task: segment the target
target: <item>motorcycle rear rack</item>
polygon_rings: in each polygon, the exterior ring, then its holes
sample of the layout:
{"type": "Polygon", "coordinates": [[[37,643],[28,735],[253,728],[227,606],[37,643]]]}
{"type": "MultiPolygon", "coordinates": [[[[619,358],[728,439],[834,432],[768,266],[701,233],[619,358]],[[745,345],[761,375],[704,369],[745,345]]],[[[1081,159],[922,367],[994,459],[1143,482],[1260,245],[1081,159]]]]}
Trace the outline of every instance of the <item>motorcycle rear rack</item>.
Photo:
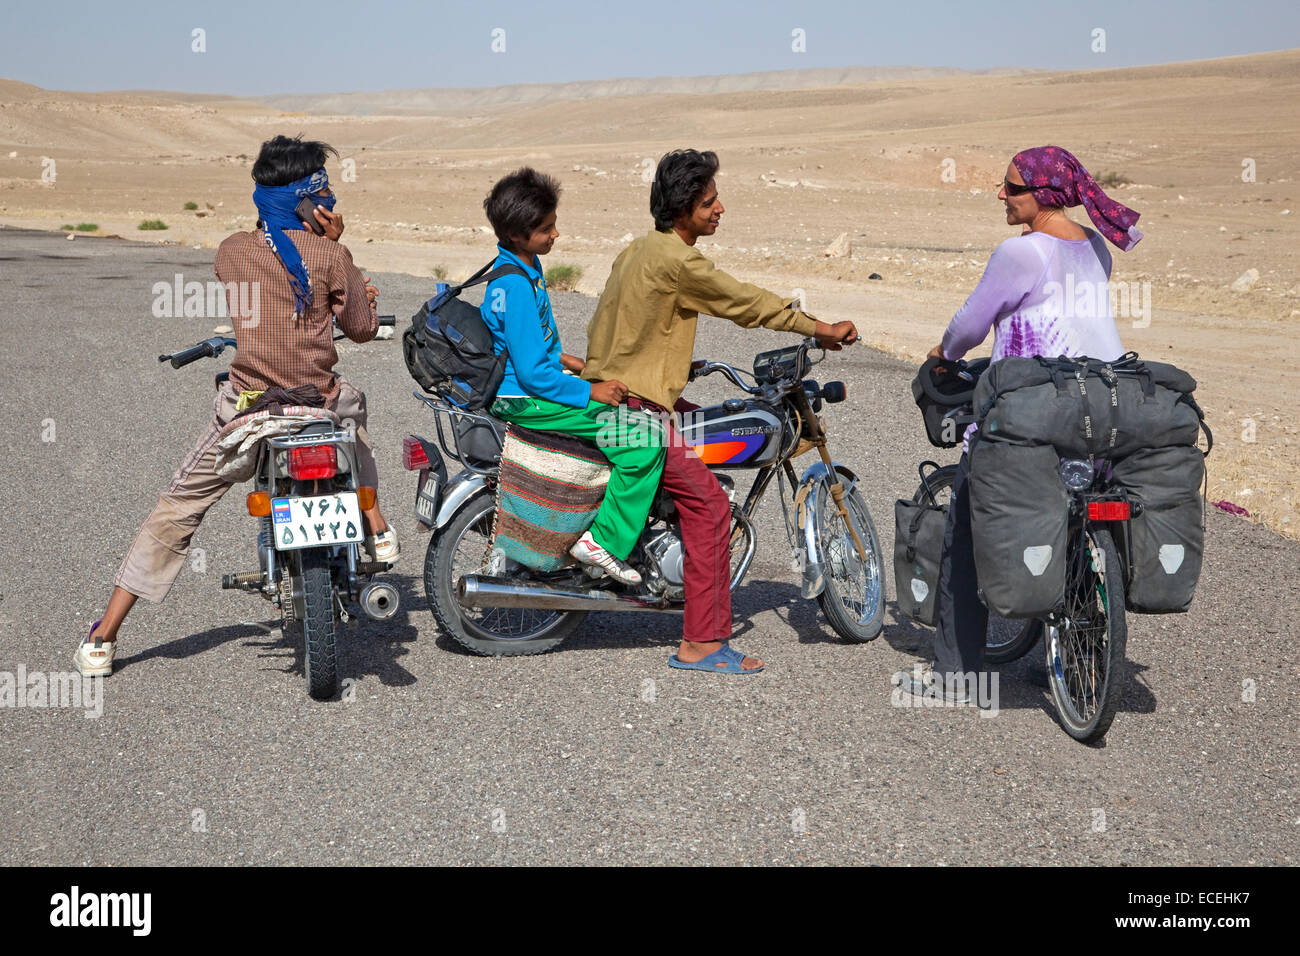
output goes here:
{"type": "MultiPolygon", "coordinates": [[[[471,462],[460,448],[459,437],[454,426],[451,429],[451,442],[449,443],[444,432],[441,414],[447,414],[449,421],[456,415],[495,428],[496,419],[486,415],[461,409],[438,397],[431,397],[414,390],[412,395],[434,411],[439,445],[447,458],[459,461],[463,468],[473,473],[494,479],[498,471],[496,467],[484,468],[471,462]]],[[[499,453],[495,459],[499,462],[499,453]]]]}

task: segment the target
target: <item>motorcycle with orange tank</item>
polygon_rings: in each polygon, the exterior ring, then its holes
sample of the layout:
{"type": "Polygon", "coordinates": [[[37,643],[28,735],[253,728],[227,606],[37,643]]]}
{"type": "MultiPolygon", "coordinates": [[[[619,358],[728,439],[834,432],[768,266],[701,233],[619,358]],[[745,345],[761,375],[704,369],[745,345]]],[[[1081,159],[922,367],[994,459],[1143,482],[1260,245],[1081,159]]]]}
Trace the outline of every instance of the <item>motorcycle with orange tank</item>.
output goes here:
{"type": "MultiPolygon", "coordinates": [[[[476,654],[499,656],[538,654],[558,646],[591,611],[681,612],[684,604],[684,551],[675,507],[661,488],[641,537],[628,561],[643,577],[639,585],[624,585],[572,565],[543,573],[504,557],[492,549],[498,469],[505,424],[487,414],[468,412],[444,394],[412,394],[436,414],[437,443],[413,434],[404,440],[404,467],[419,473],[414,514],[431,533],[424,569],[425,590],[438,625],[453,639],[476,654]],[[450,479],[446,462],[461,465],[450,479]]],[[[775,482],[804,598],[816,598],[830,626],[849,642],[868,642],[881,634],[884,612],[884,563],[876,529],[858,489],[859,475],[831,458],[821,408],[846,399],[843,382],[817,383],[808,374],[827,355],[811,337],[797,345],[759,354],[750,374],[723,362],[704,362],[691,377],[720,374],[745,394],[683,415],[680,434],[709,467],[732,501],[730,590],[741,584],[758,547],[753,521],[760,503],[775,482]],[[736,503],[732,469],[757,470],[743,503],[736,503]],[[812,451],[819,459],[797,477],[792,461],[812,451]]]]}

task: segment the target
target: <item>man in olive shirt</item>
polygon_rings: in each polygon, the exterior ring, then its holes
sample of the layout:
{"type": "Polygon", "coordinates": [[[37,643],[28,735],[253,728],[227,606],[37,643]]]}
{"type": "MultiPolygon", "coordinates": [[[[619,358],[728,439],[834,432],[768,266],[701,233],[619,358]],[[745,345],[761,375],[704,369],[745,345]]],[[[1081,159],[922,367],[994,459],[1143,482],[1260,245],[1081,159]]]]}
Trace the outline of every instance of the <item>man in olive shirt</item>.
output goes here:
{"type": "MultiPolygon", "coordinates": [[[[762,327],[815,336],[822,346],[834,349],[857,340],[852,322],[822,323],[796,309],[795,302],[736,279],[716,268],[695,246],[698,238],[715,234],[723,210],[714,180],[719,164],[715,153],[676,149],[659,162],[649,198],[656,229],[631,243],[616,259],[587,331],[588,351],[582,377],[590,381],[621,380],[630,391],[629,406],[653,411],[682,410],[679,399],[689,376],[699,313],[725,319],[745,328],[762,327]]],[[[662,482],[679,511],[685,556],[684,577],[686,602],[682,640],[671,666],[731,673],[755,673],[764,662],[741,655],[723,643],[731,636],[730,571],[730,504],[715,477],[678,435],[669,435],[662,482]]]]}

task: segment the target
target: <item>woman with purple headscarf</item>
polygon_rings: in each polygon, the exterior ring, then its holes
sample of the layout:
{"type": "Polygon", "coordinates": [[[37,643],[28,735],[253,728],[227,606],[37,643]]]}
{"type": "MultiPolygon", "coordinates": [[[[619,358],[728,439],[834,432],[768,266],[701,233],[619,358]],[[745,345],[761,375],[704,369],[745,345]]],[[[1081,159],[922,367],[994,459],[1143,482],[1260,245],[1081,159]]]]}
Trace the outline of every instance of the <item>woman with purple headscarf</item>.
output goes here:
{"type": "MultiPolygon", "coordinates": [[[[1106,241],[1127,252],[1143,237],[1135,226],[1140,214],[1110,199],[1074,155],[1059,146],[1026,149],[1013,157],[997,195],[1005,206],[1007,224],[1023,226],[1021,235],[1003,241],[994,252],[977,287],[953,317],[941,341],[928,355],[955,361],[982,343],[991,328],[994,333],[992,361],[1009,356],[1087,356],[1106,360],[1119,358],[1124,353],[1111,311],[1109,292],[1111,257],[1106,241]],[[1064,207],[1083,206],[1096,230],[1080,226],[1064,214],[1064,207]]],[[[932,674],[902,671],[894,679],[904,691],[924,695],[935,678],[943,681],[944,695],[962,703],[968,699],[968,686],[958,677],[981,672],[989,612],[978,598],[970,519],[969,455],[963,452],[952,488],[938,587],[938,618],[932,674]]]]}

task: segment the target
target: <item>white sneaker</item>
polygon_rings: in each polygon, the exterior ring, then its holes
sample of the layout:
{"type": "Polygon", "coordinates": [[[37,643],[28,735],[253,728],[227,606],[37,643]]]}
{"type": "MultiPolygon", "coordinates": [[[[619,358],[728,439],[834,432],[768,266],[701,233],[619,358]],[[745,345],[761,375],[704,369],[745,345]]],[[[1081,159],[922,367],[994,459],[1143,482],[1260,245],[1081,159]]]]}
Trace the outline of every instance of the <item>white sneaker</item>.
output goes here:
{"type": "Polygon", "coordinates": [[[594,541],[589,531],[584,533],[568,552],[581,563],[601,570],[607,575],[622,583],[633,585],[640,584],[642,579],[639,573],[624,562],[616,558],[594,541]]]}
{"type": "Polygon", "coordinates": [[[390,564],[394,564],[398,561],[400,554],[400,549],[395,531],[390,527],[384,532],[367,539],[376,561],[390,564]]]}
{"type": "MultiPolygon", "coordinates": [[[[116,645],[116,641],[102,642],[98,646],[92,641],[79,643],[74,656],[74,665],[79,673],[84,677],[107,676],[111,674],[116,645]]],[[[92,634],[94,628],[99,622],[92,626],[92,634]]]]}

